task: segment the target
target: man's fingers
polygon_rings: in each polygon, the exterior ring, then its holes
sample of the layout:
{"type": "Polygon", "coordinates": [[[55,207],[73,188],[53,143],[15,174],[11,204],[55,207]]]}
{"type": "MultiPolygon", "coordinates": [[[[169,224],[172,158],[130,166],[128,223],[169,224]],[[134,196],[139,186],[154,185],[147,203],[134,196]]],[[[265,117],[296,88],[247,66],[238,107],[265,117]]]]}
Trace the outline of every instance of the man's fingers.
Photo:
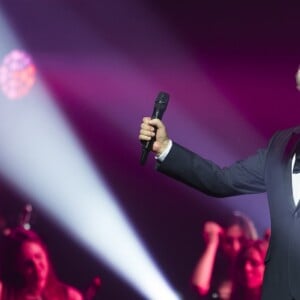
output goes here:
{"type": "Polygon", "coordinates": [[[152,119],[149,117],[143,117],[143,120],[142,118],[143,123],[150,123],[148,122],[152,119]]]}
{"type": "Polygon", "coordinates": [[[139,139],[142,140],[150,140],[151,138],[151,136],[140,133],[139,135],[139,139]]]}
{"type": "Polygon", "coordinates": [[[149,136],[151,137],[155,135],[154,129],[150,129],[146,128],[148,129],[141,129],[139,133],[141,135],[145,136],[149,136]]]}
{"type": "Polygon", "coordinates": [[[144,123],[142,123],[141,126],[141,130],[145,131],[149,131],[150,132],[154,131],[154,127],[151,125],[144,123]]]}
{"type": "Polygon", "coordinates": [[[151,119],[150,121],[149,119],[149,124],[158,128],[161,128],[162,127],[162,123],[161,120],[157,119],[151,119]]]}
{"type": "Polygon", "coordinates": [[[151,138],[147,136],[139,135],[139,139],[142,144],[143,144],[148,141],[150,141],[151,138]]]}

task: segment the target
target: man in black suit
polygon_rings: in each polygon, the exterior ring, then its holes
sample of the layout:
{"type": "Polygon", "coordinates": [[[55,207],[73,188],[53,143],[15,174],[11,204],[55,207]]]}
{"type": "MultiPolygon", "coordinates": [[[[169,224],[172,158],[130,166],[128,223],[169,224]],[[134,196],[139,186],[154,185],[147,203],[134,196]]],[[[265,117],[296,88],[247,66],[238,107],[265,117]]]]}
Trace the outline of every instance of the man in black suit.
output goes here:
{"type": "MultiPolygon", "coordinates": [[[[145,117],[142,122],[139,137],[140,141],[149,141],[152,137],[156,137],[152,149],[156,154],[157,164],[157,170],[199,190],[206,194],[218,197],[222,197],[245,194],[267,192],[271,222],[271,235],[269,249],[265,260],[266,266],[262,300],[300,300],[300,205],[298,201],[300,197],[300,188],[296,189],[300,184],[300,146],[300,126],[280,131],[274,134],[266,148],[258,150],[256,154],[245,159],[237,162],[228,167],[223,168],[183,147],[169,139],[165,125],[159,120],[145,117]],[[154,126],[157,130],[155,134],[154,126]]],[[[298,71],[296,77],[298,89],[300,86],[300,72],[298,71]]]]}

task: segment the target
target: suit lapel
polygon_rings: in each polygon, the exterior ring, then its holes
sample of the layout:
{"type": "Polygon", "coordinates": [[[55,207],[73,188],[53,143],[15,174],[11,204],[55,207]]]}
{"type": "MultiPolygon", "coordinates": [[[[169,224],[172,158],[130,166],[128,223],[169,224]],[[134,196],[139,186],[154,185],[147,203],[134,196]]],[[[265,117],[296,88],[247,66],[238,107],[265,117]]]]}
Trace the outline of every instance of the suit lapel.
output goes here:
{"type": "Polygon", "coordinates": [[[284,159],[285,161],[289,161],[295,153],[299,153],[300,156],[300,131],[294,131],[288,139],[287,142],[284,153],[284,159]]]}

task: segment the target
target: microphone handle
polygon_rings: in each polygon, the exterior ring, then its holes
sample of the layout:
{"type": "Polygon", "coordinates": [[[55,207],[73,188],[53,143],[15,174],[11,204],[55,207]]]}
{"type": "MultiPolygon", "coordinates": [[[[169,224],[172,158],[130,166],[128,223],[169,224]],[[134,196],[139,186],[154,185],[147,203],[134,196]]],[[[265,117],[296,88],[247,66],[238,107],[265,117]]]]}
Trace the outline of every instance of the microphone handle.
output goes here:
{"type": "MultiPolygon", "coordinates": [[[[160,92],[157,97],[155,103],[154,109],[152,114],[151,119],[162,119],[162,117],[167,107],[169,99],[169,94],[164,92],[160,92]]],[[[140,165],[144,165],[147,159],[148,155],[152,148],[156,138],[157,127],[154,127],[154,131],[155,135],[148,141],[143,142],[142,145],[142,151],[140,161],[140,165]]]]}
{"type": "Polygon", "coordinates": [[[140,161],[141,165],[144,165],[146,161],[150,150],[151,150],[156,137],[156,133],[157,129],[155,127],[154,133],[155,133],[154,137],[152,137],[150,141],[145,141],[147,142],[143,143],[142,152],[140,161]]]}

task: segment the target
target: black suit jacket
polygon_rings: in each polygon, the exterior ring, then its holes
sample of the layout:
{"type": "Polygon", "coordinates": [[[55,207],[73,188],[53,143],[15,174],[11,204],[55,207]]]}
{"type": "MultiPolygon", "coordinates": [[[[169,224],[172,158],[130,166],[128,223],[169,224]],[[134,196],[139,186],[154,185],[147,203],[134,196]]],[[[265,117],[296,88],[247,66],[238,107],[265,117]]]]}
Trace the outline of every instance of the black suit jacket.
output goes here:
{"type": "Polygon", "coordinates": [[[256,154],[243,160],[239,161],[228,167],[221,168],[211,161],[207,160],[175,143],[165,160],[157,165],[158,170],[207,194],[218,197],[223,197],[244,194],[267,192],[271,223],[271,240],[265,261],[266,265],[262,300],[277,300],[300,299],[300,204],[295,206],[292,192],[291,165],[293,155],[296,151],[300,138],[300,126],[275,133],[267,148],[258,150],[256,154]]]}

